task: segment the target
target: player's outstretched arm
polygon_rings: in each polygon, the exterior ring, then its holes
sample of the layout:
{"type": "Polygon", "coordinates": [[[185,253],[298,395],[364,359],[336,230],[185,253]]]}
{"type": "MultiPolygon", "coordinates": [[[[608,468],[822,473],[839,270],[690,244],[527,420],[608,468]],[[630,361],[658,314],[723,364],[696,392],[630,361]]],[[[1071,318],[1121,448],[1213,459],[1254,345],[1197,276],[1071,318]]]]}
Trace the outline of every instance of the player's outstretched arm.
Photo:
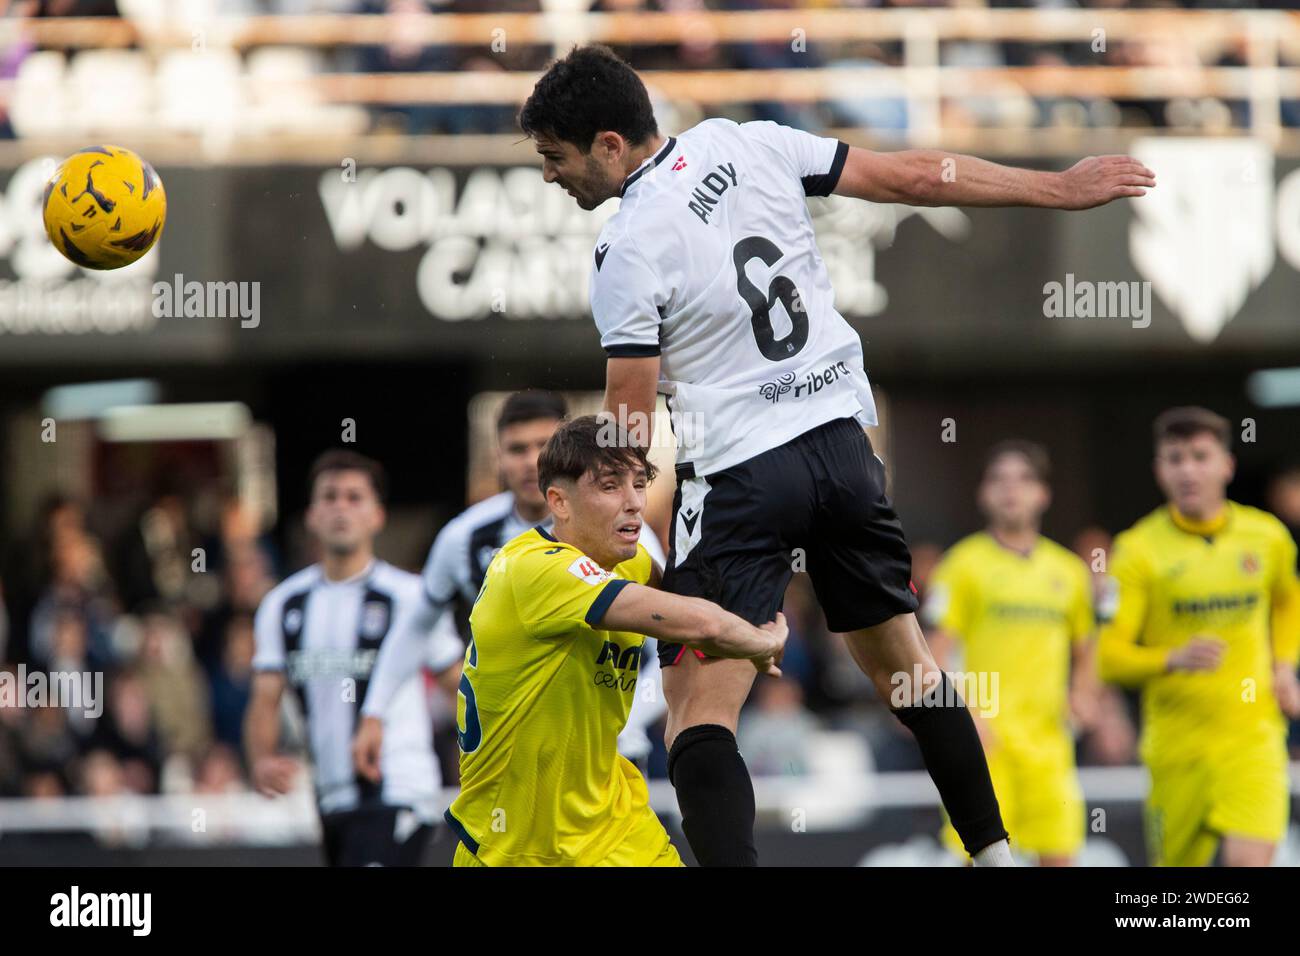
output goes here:
{"type": "Polygon", "coordinates": [[[1072,210],[1090,209],[1120,198],[1141,196],[1156,184],[1154,173],[1139,161],[1124,155],[1089,156],[1062,172],[1040,171],[1002,165],[971,156],[936,150],[909,150],[882,153],[859,148],[850,148],[834,193],[876,202],[926,206],[1028,206],[1072,210]]]}
{"type": "Polygon", "coordinates": [[[602,617],[601,628],[644,634],[662,640],[698,648],[711,656],[750,660],[760,672],[780,676],[779,663],[788,632],[784,616],[778,613],[776,620],[758,627],[704,599],[677,595],[630,583],[622,588],[602,617]]]}

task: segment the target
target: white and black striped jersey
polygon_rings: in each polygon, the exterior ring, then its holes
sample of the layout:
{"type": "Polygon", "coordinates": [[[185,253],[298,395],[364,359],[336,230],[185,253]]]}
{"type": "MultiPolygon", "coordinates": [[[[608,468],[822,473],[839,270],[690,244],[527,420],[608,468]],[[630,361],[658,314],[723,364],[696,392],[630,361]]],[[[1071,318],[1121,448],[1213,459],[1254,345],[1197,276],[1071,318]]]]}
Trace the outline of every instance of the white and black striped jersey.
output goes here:
{"type": "MultiPolygon", "coordinates": [[[[514,494],[507,490],[473,505],[445,525],[436,537],[423,569],[422,578],[426,595],[435,608],[447,609],[458,600],[472,603],[482,585],[487,567],[495,553],[508,541],[537,524],[521,517],[516,511],[514,494]]],[[[550,528],[549,516],[542,525],[550,528]]]]}
{"type": "Polygon", "coordinates": [[[435,617],[423,593],[420,578],[377,559],[363,573],[344,581],[329,581],[318,564],[299,571],[274,588],[262,601],[255,616],[255,669],[282,671],[304,710],[318,802],[323,815],[374,803],[412,807],[429,820],[437,816],[436,795],[442,781],[432,746],[431,718],[418,666],[394,694],[384,711],[385,729],[381,759],[382,785],[374,785],[355,774],[350,745],[380,648],[404,634],[418,635],[429,668],[440,672],[460,660],[464,647],[452,628],[435,628],[435,617]]]}
{"type": "Polygon", "coordinates": [[[712,118],[672,138],[623,182],[620,209],[606,222],[598,238],[590,285],[591,307],[605,350],[612,357],[661,356],[660,391],[666,393],[677,440],[679,472],[707,475],[758,455],[834,418],[854,417],[865,426],[877,423],[858,334],[835,309],[829,275],[817,247],[806,196],[828,196],[837,183],[849,150],[845,144],[765,121],[740,124],[712,118]]]}

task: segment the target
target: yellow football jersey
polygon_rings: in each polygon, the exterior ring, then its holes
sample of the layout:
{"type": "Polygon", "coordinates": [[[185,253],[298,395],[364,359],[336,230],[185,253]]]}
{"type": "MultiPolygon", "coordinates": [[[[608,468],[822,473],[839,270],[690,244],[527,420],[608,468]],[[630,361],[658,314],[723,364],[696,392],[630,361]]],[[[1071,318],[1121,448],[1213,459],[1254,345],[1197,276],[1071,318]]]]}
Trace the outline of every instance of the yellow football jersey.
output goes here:
{"type": "Polygon", "coordinates": [[[536,527],[509,541],[491,562],[470,616],[471,635],[457,701],[461,790],[445,817],[468,851],[485,865],[597,865],[630,843],[638,848],[633,865],[650,865],[672,850],[667,835],[649,807],[647,785],[637,768],[617,752],[617,738],[625,725],[635,692],[643,635],[601,630],[598,623],[615,596],[628,582],[647,583],[653,562],[642,546],[631,560],[606,571],[579,550],[536,527]]]}
{"type": "Polygon", "coordinates": [[[1294,663],[1300,632],[1297,620],[1296,546],[1285,526],[1270,514],[1229,501],[1219,524],[1199,527],[1162,506],[1117,538],[1109,572],[1116,590],[1117,608],[1099,640],[1098,669],[1103,679],[1143,688],[1143,756],[1147,761],[1178,762],[1272,738],[1285,727],[1272,690],[1273,657],[1294,663]],[[1213,672],[1165,672],[1168,655],[1195,635],[1212,635],[1227,643],[1220,666],[1213,672]]]}
{"type": "Polygon", "coordinates": [[[925,612],[926,621],[956,638],[962,657],[958,670],[975,675],[980,698],[966,703],[992,722],[1000,741],[1032,750],[1036,742],[1056,744],[1068,730],[1068,690],[1072,643],[1086,640],[1094,629],[1090,573],[1080,559],[1063,547],[1041,536],[1027,556],[1007,548],[985,531],[964,538],[948,551],[929,583],[925,612]]]}

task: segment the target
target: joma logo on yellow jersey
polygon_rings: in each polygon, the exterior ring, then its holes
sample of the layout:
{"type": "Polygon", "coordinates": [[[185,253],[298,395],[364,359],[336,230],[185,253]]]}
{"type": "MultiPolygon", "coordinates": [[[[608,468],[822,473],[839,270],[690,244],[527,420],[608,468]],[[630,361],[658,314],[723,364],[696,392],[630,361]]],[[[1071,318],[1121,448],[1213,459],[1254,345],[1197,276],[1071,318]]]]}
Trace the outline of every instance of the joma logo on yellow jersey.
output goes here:
{"type": "Polygon", "coordinates": [[[622,650],[617,643],[606,640],[596,662],[598,666],[610,661],[616,669],[624,670],[629,669],[635,672],[639,669],[641,645],[630,646],[622,650]]]}
{"type": "Polygon", "coordinates": [[[1214,595],[1201,599],[1177,600],[1173,601],[1173,611],[1175,615],[1204,615],[1219,612],[1249,611],[1254,609],[1259,603],[1259,595],[1255,593],[1214,595]]]}

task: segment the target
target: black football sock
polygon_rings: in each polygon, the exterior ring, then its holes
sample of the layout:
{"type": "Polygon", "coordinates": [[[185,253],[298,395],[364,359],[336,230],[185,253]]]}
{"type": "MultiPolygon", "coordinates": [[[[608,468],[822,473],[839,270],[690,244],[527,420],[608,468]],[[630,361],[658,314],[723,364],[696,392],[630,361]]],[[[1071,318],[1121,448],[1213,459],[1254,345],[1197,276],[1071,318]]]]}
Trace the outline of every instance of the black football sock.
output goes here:
{"type": "Polygon", "coordinates": [[[756,809],[752,782],[733,733],[721,725],[696,725],[688,728],[677,735],[668,757],[668,776],[675,788],[682,817],[682,828],[700,866],[757,866],[757,855],[753,833],[756,809]]]}
{"type": "Polygon", "coordinates": [[[1008,837],[1001,818],[982,745],[971,714],[944,674],[941,685],[926,695],[924,703],[894,710],[895,716],[912,731],[920,747],[925,764],[938,790],[945,808],[967,852],[972,855],[992,844],[1008,837]]]}

